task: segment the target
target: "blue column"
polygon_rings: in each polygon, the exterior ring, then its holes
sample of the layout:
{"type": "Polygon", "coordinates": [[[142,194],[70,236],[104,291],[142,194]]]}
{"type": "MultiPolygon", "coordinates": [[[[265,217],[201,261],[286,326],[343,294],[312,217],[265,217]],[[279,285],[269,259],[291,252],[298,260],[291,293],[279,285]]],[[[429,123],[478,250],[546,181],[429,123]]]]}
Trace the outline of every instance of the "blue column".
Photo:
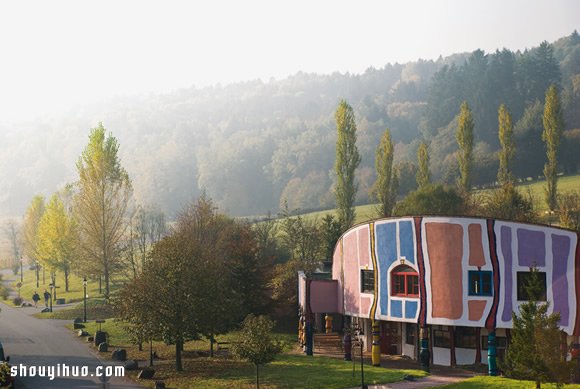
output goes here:
{"type": "Polygon", "coordinates": [[[310,320],[306,321],[305,329],[306,335],[305,333],[306,339],[306,355],[312,356],[313,354],[313,337],[312,324],[310,320]]]}
{"type": "Polygon", "coordinates": [[[488,376],[496,376],[498,372],[497,369],[497,363],[496,358],[497,354],[496,345],[496,336],[495,331],[488,332],[488,376]]]}

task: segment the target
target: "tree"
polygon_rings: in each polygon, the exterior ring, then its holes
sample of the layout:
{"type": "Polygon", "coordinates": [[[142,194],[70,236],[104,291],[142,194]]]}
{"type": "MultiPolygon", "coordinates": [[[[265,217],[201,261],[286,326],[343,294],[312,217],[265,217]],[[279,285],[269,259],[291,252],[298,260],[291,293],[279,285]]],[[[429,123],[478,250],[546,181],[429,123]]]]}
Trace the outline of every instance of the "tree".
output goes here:
{"type": "Polygon", "coordinates": [[[256,388],[259,388],[259,366],[264,365],[274,360],[276,355],[282,351],[282,347],[280,343],[276,342],[273,338],[271,332],[274,326],[274,322],[264,316],[255,316],[251,313],[243,320],[239,342],[233,345],[232,350],[234,354],[240,359],[244,359],[254,364],[256,368],[256,388]]]}
{"type": "Polygon", "coordinates": [[[118,155],[119,145],[116,139],[111,134],[106,135],[104,126],[100,123],[96,128],[91,129],[89,136],[89,141],[77,163],[77,170],[80,178],[76,184],[77,192],[74,198],[74,212],[79,225],[80,245],[83,256],[86,260],[84,270],[95,276],[103,276],[105,285],[105,297],[110,296],[110,276],[117,271],[121,263],[121,245],[127,227],[126,212],[132,193],[132,186],[127,172],[121,165],[118,155]]]}
{"type": "Polygon", "coordinates": [[[533,205],[533,201],[530,194],[527,198],[523,196],[513,184],[507,184],[490,192],[490,194],[477,204],[483,203],[483,207],[479,210],[482,216],[530,223],[537,221],[537,216],[533,205]]]}
{"type": "Polygon", "coordinates": [[[546,96],[544,108],[543,121],[544,130],[542,134],[542,139],[546,145],[547,162],[544,166],[544,175],[546,178],[545,196],[546,202],[550,211],[554,211],[557,207],[558,151],[561,136],[564,126],[562,109],[556,86],[552,84],[546,92],[546,96]]]}
{"type": "Polygon", "coordinates": [[[524,287],[529,300],[519,306],[519,316],[513,311],[512,316],[513,325],[511,342],[507,351],[504,369],[508,377],[519,379],[533,379],[536,383],[536,388],[540,388],[542,382],[549,382],[553,381],[562,382],[570,377],[570,370],[562,356],[560,346],[561,332],[558,325],[561,315],[557,312],[548,315],[549,303],[542,301],[544,292],[537,268],[532,268],[530,276],[527,283],[524,287]]]}
{"type": "Polygon", "coordinates": [[[429,184],[430,182],[429,160],[428,147],[425,142],[421,142],[418,148],[417,154],[418,164],[418,169],[416,177],[417,184],[419,189],[423,188],[429,184]]]}
{"type": "Polygon", "coordinates": [[[467,194],[471,189],[473,157],[474,133],[473,135],[474,125],[472,114],[468,104],[465,100],[461,105],[458,121],[458,128],[456,134],[456,139],[460,149],[458,159],[460,174],[458,184],[460,190],[463,194],[467,194]]]}
{"type": "Polygon", "coordinates": [[[513,186],[513,177],[511,169],[511,165],[515,152],[515,145],[513,137],[513,126],[510,112],[505,105],[501,104],[498,111],[499,133],[499,138],[501,149],[499,152],[499,162],[498,181],[501,186],[504,187],[511,185],[513,186]]]}
{"type": "Polygon", "coordinates": [[[10,219],[7,223],[6,228],[6,233],[8,238],[10,242],[13,258],[12,267],[14,274],[18,274],[20,267],[20,262],[22,259],[22,253],[21,246],[22,244],[20,227],[15,220],[10,219]]]}
{"type": "Polygon", "coordinates": [[[570,229],[577,231],[580,231],[580,192],[576,191],[571,191],[558,195],[558,212],[560,224],[562,227],[570,229]]]}
{"type": "Polygon", "coordinates": [[[443,215],[447,216],[456,215],[462,215],[464,207],[464,199],[459,195],[455,189],[438,184],[430,184],[426,186],[410,193],[401,201],[397,205],[393,215],[400,216],[423,215],[443,215]]]}
{"type": "Polygon", "coordinates": [[[51,270],[53,274],[58,270],[63,272],[65,281],[65,291],[69,292],[69,277],[73,263],[77,257],[78,232],[76,223],[72,216],[66,208],[60,194],[54,194],[47,205],[39,224],[38,229],[38,254],[44,265],[51,270]]]}
{"type": "Polygon", "coordinates": [[[39,257],[38,254],[38,247],[39,243],[38,238],[38,230],[39,224],[45,209],[44,197],[41,195],[35,195],[33,198],[24,216],[23,229],[23,248],[25,255],[32,260],[37,261],[39,257]]]}
{"type": "Polygon", "coordinates": [[[377,148],[376,153],[375,163],[377,178],[372,191],[374,196],[379,203],[378,212],[380,217],[386,217],[391,216],[396,199],[398,188],[398,180],[396,171],[393,167],[394,148],[389,129],[386,129],[377,148]]]}
{"type": "Polygon", "coordinates": [[[339,105],[335,113],[337,132],[336,154],[335,169],[337,177],[337,181],[335,189],[338,217],[341,227],[345,230],[351,226],[354,222],[355,216],[354,203],[358,186],[355,182],[355,171],[361,160],[356,144],[356,124],[353,110],[349,104],[343,99],[339,105]]]}

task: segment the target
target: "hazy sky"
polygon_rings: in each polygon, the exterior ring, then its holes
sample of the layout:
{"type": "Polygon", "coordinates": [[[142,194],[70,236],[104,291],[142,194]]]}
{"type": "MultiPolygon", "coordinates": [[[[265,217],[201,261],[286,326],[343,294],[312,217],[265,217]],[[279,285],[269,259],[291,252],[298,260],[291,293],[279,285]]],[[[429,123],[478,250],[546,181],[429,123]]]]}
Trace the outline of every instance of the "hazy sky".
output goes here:
{"type": "Polygon", "coordinates": [[[488,52],[504,47],[514,50],[536,46],[543,40],[552,41],[580,28],[580,0],[420,0],[344,1],[301,0],[285,1],[266,0],[140,1],[71,1],[8,1],[0,3],[0,119],[31,118],[42,113],[63,109],[72,104],[96,101],[117,95],[170,91],[174,89],[256,79],[282,78],[300,71],[326,73],[337,71],[359,73],[371,66],[379,68],[390,62],[402,63],[420,58],[433,59],[453,53],[483,49],[488,52]]]}

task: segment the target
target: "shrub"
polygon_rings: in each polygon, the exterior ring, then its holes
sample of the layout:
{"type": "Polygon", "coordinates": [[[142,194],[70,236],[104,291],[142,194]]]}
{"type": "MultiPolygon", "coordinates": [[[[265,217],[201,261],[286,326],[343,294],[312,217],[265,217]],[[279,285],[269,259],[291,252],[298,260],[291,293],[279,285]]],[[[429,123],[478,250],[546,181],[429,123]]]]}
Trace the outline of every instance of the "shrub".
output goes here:
{"type": "Polygon", "coordinates": [[[15,297],[13,300],[13,304],[16,306],[20,306],[22,304],[23,300],[21,297],[15,297]]]}

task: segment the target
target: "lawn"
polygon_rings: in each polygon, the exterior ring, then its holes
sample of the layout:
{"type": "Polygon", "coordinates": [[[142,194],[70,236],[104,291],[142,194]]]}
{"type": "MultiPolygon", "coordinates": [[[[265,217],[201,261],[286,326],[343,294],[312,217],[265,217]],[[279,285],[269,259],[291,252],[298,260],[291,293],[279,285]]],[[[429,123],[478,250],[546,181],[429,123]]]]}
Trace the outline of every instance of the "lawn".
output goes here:
{"type": "MultiPolygon", "coordinates": [[[[49,273],[47,272],[43,281],[42,269],[39,273],[39,287],[36,286],[36,272],[25,266],[23,276],[23,282],[20,290],[20,294],[24,301],[32,302],[32,296],[36,290],[40,297],[39,306],[43,306],[44,302],[43,293],[45,289],[50,292],[49,285],[51,281],[49,273]]],[[[57,287],[56,292],[56,298],[65,298],[65,303],[79,302],[83,302],[83,277],[75,274],[69,275],[69,292],[65,291],[64,273],[57,271],[56,280],[57,287]]],[[[87,285],[87,294],[90,300],[94,298],[103,298],[99,293],[99,287],[98,280],[88,280],[87,285]]],[[[18,293],[17,283],[20,282],[20,272],[18,275],[9,277],[14,279],[10,286],[13,291],[18,293]]]]}
{"type": "MultiPolygon", "coordinates": [[[[204,339],[185,343],[183,352],[184,372],[176,372],[174,363],[175,349],[173,345],[166,345],[162,342],[153,342],[153,349],[159,358],[154,361],[155,379],[164,380],[168,387],[191,388],[250,388],[255,386],[255,366],[232,358],[227,351],[216,352],[214,359],[208,356],[209,342],[204,339]]],[[[275,337],[286,344],[285,352],[269,365],[260,368],[261,383],[264,388],[346,388],[360,385],[360,364],[322,356],[308,357],[296,352],[295,344],[296,334],[276,333],[275,337]]],[[[133,344],[124,329],[122,323],[114,319],[108,319],[101,327],[108,335],[109,350],[120,347],[127,349],[129,359],[149,361],[149,343],[144,343],[142,352],[133,344]]],[[[365,383],[386,383],[400,381],[407,375],[422,377],[426,375],[422,370],[394,370],[364,365],[365,383]]],[[[217,336],[219,342],[233,342],[237,340],[238,332],[217,336]]],[[[98,328],[98,323],[88,322],[85,329],[92,336],[98,328]]],[[[140,383],[148,387],[153,387],[154,381],[139,380],[140,383]]],[[[132,378],[136,380],[136,372],[128,372],[132,378]]],[[[72,329],[72,324],[67,326],[72,329]]]]}
{"type": "MultiPolygon", "coordinates": [[[[443,386],[440,388],[451,389],[467,389],[490,388],[502,389],[504,388],[511,389],[509,388],[518,389],[535,388],[535,382],[529,381],[514,380],[501,377],[477,376],[459,383],[443,386]]],[[[580,389],[580,385],[576,384],[572,385],[565,385],[562,387],[569,389],[580,389]]],[[[558,387],[556,384],[542,384],[542,388],[549,388],[554,389],[558,387]]]]}

